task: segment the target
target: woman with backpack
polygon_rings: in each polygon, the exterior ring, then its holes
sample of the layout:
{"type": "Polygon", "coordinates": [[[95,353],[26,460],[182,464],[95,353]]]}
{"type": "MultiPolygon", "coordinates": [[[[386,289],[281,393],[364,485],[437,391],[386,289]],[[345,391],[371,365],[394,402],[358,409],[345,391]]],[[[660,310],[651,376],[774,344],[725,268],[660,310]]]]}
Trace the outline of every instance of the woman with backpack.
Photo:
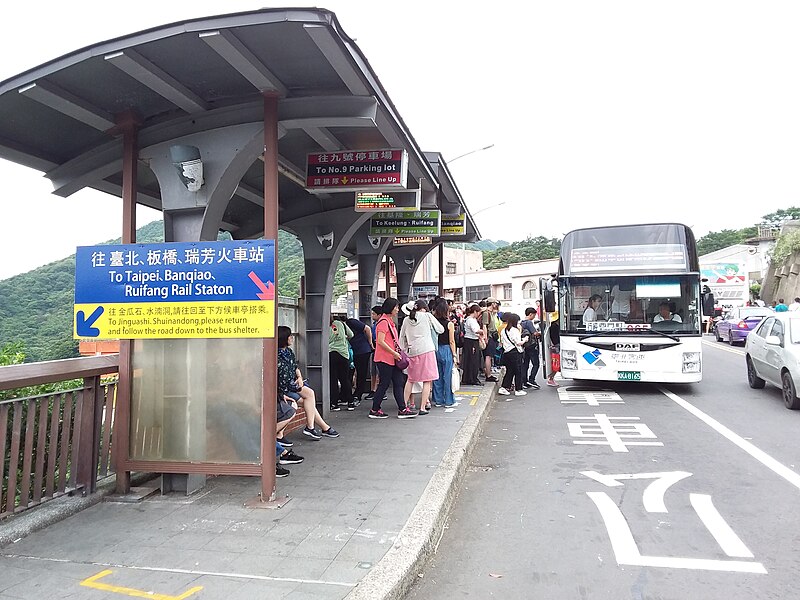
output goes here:
{"type": "Polygon", "coordinates": [[[523,342],[519,325],[519,315],[512,313],[505,313],[504,318],[506,325],[500,333],[500,339],[503,348],[502,363],[506,368],[502,383],[497,393],[504,395],[511,395],[510,389],[513,381],[515,389],[514,395],[519,396],[528,395],[523,389],[524,382],[522,374],[523,342]]]}

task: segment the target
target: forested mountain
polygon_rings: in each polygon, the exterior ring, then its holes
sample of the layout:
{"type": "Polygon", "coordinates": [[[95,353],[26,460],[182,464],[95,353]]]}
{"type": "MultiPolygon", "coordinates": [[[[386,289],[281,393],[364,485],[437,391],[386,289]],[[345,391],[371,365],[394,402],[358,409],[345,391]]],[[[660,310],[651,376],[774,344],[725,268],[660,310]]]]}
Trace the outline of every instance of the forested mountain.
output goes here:
{"type": "Polygon", "coordinates": [[[485,269],[503,268],[513,263],[532,261],[554,258],[558,257],[560,249],[561,241],[555,238],[548,239],[542,236],[529,237],[524,240],[512,243],[488,252],[484,252],[483,265],[485,269]]]}

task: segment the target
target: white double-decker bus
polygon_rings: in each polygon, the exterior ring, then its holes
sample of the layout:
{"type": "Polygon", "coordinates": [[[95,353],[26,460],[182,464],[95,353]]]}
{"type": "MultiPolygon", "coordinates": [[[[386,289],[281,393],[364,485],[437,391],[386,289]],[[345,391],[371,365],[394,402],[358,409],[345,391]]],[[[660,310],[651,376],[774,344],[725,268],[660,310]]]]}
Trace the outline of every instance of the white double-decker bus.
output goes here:
{"type": "Polygon", "coordinates": [[[562,241],[558,278],[558,303],[562,376],[578,380],[664,382],[697,382],[701,380],[701,350],[702,328],[699,266],[694,236],[690,228],[681,224],[665,223],[580,229],[568,233],[562,241]]]}

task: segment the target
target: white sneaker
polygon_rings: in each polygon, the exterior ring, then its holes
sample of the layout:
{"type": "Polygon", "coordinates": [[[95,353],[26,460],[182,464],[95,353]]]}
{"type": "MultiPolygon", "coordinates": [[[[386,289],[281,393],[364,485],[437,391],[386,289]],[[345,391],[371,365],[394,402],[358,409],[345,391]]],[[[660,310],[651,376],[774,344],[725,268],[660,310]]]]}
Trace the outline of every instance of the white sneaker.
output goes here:
{"type": "Polygon", "coordinates": [[[498,390],[498,394],[505,395],[510,395],[511,393],[510,391],[505,388],[501,387],[498,390]]]}
{"type": "Polygon", "coordinates": [[[514,392],[514,395],[519,396],[523,396],[527,395],[527,392],[523,390],[518,390],[514,392]]]}

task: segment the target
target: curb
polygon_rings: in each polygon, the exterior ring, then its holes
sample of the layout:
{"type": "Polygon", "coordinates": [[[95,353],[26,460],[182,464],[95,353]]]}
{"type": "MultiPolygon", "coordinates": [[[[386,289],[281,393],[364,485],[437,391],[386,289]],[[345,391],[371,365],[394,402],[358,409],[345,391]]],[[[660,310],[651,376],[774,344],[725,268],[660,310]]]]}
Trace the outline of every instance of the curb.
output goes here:
{"type": "MultiPolygon", "coordinates": [[[[113,494],[115,490],[115,476],[110,476],[99,483],[95,493],[84,496],[63,496],[45,503],[15,517],[10,517],[8,523],[0,524],[0,549],[17,542],[29,535],[61,521],[103,501],[104,498],[113,494]]],[[[140,485],[154,477],[153,473],[136,473],[131,476],[131,485],[140,485]]]]}
{"type": "Polygon", "coordinates": [[[472,450],[476,443],[492,406],[492,401],[496,394],[497,384],[490,387],[486,385],[478,398],[476,410],[472,411],[460,428],[392,547],[345,598],[349,600],[399,600],[403,598],[417,579],[417,575],[437,547],[468,464],[472,450]]]}

